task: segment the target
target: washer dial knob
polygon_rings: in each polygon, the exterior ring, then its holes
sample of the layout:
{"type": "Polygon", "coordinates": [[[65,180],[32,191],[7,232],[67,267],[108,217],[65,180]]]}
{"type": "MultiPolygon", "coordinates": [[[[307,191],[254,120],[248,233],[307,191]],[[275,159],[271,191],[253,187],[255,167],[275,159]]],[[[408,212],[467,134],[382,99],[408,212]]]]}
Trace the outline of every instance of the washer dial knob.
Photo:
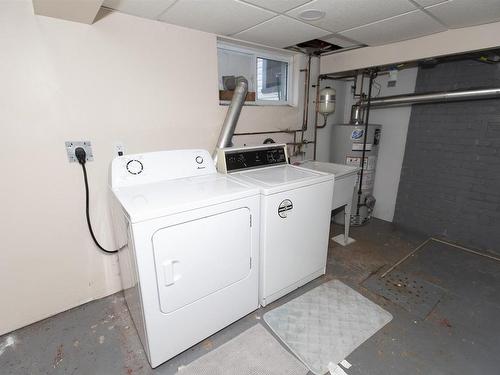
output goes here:
{"type": "Polygon", "coordinates": [[[198,164],[202,164],[204,160],[202,156],[197,156],[195,159],[196,163],[198,164]]]}
{"type": "Polygon", "coordinates": [[[138,160],[133,159],[133,160],[128,161],[126,165],[126,168],[129,173],[133,175],[136,175],[140,174],[143,170],[143,164],[138,160]]]}

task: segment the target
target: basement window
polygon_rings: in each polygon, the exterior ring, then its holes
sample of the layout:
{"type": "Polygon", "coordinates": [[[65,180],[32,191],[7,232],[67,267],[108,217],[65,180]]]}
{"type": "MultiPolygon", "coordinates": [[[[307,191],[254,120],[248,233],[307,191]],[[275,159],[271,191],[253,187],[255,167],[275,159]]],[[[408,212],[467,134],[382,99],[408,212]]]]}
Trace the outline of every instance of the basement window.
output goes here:
{"type": "Polygon", "coordinates": [[[290,105],[291,99],[290,87],[293,56],[285,53],[281,54],[274,51],[240,46],[219,41],[218,46],[218,67],[219,89],[219,99],[221,104],[228,104],[232,98],[235,86],[238,82],[239,77],[243,77],[247,79],[248,83],[248,92],[245,103],[247,105],[290,105]]]}
{"type": "Polygon", "coordinates": [[[288,62],[257,57],[257,100],[287,101],[288,92],[287,94],[288,62]]]}

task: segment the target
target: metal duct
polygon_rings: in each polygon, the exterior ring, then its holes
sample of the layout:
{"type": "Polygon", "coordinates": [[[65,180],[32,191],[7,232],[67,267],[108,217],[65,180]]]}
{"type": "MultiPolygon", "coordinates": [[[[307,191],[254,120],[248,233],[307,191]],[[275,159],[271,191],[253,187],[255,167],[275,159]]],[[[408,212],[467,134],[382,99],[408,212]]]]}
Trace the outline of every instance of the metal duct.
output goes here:
{"type": "Polygon", "coordinates": [[[232,140],[242,107],[244,103],[248,90],[248,83],[246,80],[240,79],[234,91],[233,96],[228,109],[226,115],[213,156],[214,163],[217,163],[217,154],[219,149],[222,148],[232,146],[232,140]]]}
{"type": "MultiPolygon", "coordinates": [[[[401,106],[422,103],[445,102],[458,101],[473,100],[488,99],[500,97],[500,88],[487,88],[483,89],[478,89],[454,91],[449,91],[429,93],[401,95],[373,98],[371,99],[370,106],[375,107],[401,106]]],[[[365,100],[361,105],[362,107],[366,107],[368,103],[365,100]]]]}

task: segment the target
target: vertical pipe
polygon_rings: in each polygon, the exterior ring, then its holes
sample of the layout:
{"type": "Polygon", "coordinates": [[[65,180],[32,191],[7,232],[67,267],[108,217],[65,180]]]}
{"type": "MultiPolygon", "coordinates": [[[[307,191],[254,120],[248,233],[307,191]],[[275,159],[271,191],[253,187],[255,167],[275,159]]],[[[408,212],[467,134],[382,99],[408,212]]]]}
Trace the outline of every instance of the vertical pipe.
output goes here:
{"type": "Polygon", "coordinates": [[[217,163],[217,155],[220,148],[228,147],[232,145],[231,141],[245,100],[248,90],[248,82],[245,80],[240,80],[237,85],[234,91],[233,96],[228,109],[226,115],[217,143],[213,156],[214,163],[217,163]]]}
{"type": "Polygon", "coordinates": [[[311,63],[312,55],[308,55],[308,61],[307,68],[305,71],[304,93],[304,108],[303,117],[302,130],[306,132],[308,125],[308,111],[309,105],[310,77],[311,63]]]}
{"type": "MultiPolygon", "coordinates": [[[[359,96],[360,100],[364,99],[363,98],[364,82],[364,77],[365,73],[364,70],[361,74],[360,88],[360,92],[358,96],[359,96]]],[[[356,97],[356,92],[355,95],[356,97]]]]}
{"type": "Polygon", "coordinates": [[[366,111],[365,126],[364,131],[363,146],[362,155],[360,163],[361,170],[360,174],[358,192],[357,206],[356,211],[356,215],[359,216],[361,200],[362,192],[362,187],[364,172],[364,163],[366,152],[367,137],[369,121],[370,107],[372,92],[373,82],[376,76],[376,72],[372,70],[369,77],[369,86],[367,102],[366,111]]]}
{"type": "Polygon", "coordinates": [[[312,55],[310,54],[308,58],[307,68],[305,72],[304,91],[303,119],[301,135],[301,144],[299,147],[299,152],[304,145],[304,139],[305,133],[308,128],[309,110],[310,88],[311,66],[312,55]]]}
{"type": "Polygon", "coordinates": [[[318,118],[318,110],[319,94],[320,90],[321,76],[318,76],[316,88],[316,99],[315,103],[316,105],[315,109],[314,128],[314,141],[313,156],[313,160],[316,160],[317,150],[317,134],[318,130],[317,126],[318,118]]]}
{"type": "Polygon", "coordinates": [[[297,150],[296,151],[297,145],[297,134],[298,133],[294,132],[293,139],[293,154],[291,155],[296,156],[297,150]]]}

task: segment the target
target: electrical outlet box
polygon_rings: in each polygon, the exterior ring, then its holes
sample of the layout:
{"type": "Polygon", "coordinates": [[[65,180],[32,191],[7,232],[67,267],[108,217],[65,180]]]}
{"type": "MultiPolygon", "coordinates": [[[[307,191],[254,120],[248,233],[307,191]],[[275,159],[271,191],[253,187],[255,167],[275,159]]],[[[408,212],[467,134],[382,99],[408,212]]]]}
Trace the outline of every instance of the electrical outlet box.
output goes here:
{"type": "Polygon", "coordinates": [[[116,156],[121,156],[125,155],[125,147],[123,143],[122,142],[118,142],[114,144],[114,151],[116,156]]]}
{"type": "Polygon", "coordinates": [[[86,161],[93,161],[93,155],[92,151],[91,142],[89,141],[66,141],[65,144],[68,158],[69,162],[77,162],[77,159],[75,155],[75,149],[79,147],[81,147],[85,150],[86,154],[86,161]]]}
{"type": "Polygon", "coordinates": [[[395,87],[397,83],[398,74],[398,70],[397,70],[394,69],[389,71],[389,79],[387,83],[387,87],[395,87]]]}

